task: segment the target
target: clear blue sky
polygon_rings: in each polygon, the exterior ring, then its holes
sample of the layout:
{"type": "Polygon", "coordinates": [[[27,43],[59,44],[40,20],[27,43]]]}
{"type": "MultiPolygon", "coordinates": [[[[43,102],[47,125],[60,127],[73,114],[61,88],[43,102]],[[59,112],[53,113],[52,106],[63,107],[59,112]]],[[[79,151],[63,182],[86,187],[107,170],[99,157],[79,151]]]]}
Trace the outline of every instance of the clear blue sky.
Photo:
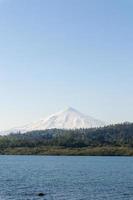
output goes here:
{"type": "Polygon", "coordinates": [[[68,106],[74,107],[87,114],[108,122],[133,121],[133,11],[133,0],[113,0],[109,1],[105,0],[13,0],[0,0],[0,129],[4,129],[24,124],[39,119],[68,106]]]}

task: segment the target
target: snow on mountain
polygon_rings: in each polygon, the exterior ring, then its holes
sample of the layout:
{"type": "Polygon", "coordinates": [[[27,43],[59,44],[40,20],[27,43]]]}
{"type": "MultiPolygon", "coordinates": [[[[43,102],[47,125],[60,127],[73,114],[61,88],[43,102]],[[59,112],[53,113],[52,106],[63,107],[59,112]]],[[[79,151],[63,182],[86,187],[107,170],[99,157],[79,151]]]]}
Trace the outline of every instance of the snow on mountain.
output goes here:
{"type": "Polygon", "coordinates": [[[35,130],[43,130],[56,128],[59,129],[74,129],[85,128],[102,127],[106,125],[107,124],[99,120],[93,118],[89,116],[83,114],[73,108],[70,107],[65,110],[54,114],[48,117],[41,120],[24,126],[11,129],[2,133],[3,134],[15,133],[19,132],[23,133],[35,130]]]}

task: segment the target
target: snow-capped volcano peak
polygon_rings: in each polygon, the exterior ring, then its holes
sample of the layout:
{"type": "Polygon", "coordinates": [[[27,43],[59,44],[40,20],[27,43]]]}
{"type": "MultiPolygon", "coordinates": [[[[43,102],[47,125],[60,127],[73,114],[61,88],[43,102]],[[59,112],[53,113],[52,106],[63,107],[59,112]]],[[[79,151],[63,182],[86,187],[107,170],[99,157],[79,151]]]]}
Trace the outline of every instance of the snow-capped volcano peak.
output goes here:
{"type": "Polygon", "coordinates": [[[67,107],[63,112],[80,112],[75,109],[71,107],[67,107]]]}
{"type": "Polygon", "coordinates": [[[101,127],[106,125],[105,123],[99,120],[93,118],[89,116],[85,115],[81,113],[75,109],[71,107],[68,107],[68,108],[64,110],[57,113],[53,114],[48,117],[22,127],[20,127],[13,129],[7,131],[6,133],[9,133],[14,132],[12,133],[20,132],[22,133],[31,131],[36,130],[43,130],[56,128],[59,129],[73,129],[86,128],[101,127]]]}

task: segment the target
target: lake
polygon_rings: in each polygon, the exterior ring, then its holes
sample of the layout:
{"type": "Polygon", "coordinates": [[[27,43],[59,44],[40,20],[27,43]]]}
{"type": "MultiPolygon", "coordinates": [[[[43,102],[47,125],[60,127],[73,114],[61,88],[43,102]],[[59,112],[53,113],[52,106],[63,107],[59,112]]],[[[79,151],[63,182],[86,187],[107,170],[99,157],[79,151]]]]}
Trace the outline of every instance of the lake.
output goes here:
{"type": "Polygon", "coordinates": [[[93,157],[85,156],[87,157],[76,156],[78,157],[70,156],[0,156],[0,200],[36,200],[40,199],[47,200],[133,200],[133,157],[93,157]],[[45,197],[38,197],[38,193],[42,192],[46,194],[45,197]]]}

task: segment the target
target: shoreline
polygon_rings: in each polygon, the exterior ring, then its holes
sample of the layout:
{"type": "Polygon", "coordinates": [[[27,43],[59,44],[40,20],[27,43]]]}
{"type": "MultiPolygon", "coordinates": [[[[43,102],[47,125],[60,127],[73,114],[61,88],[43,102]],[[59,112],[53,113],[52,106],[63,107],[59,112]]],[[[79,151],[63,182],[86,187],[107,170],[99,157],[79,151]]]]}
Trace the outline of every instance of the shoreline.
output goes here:
{"type": "Polygon", "coordinates": [[[18,147],[10,148],[0,149],[0,155],[38,155],[59,156],[133,156],[133,148],[127,147],[91,147],[73,148],[69,148],[53,146],[43,146],[39,147],[18,147]]]}

